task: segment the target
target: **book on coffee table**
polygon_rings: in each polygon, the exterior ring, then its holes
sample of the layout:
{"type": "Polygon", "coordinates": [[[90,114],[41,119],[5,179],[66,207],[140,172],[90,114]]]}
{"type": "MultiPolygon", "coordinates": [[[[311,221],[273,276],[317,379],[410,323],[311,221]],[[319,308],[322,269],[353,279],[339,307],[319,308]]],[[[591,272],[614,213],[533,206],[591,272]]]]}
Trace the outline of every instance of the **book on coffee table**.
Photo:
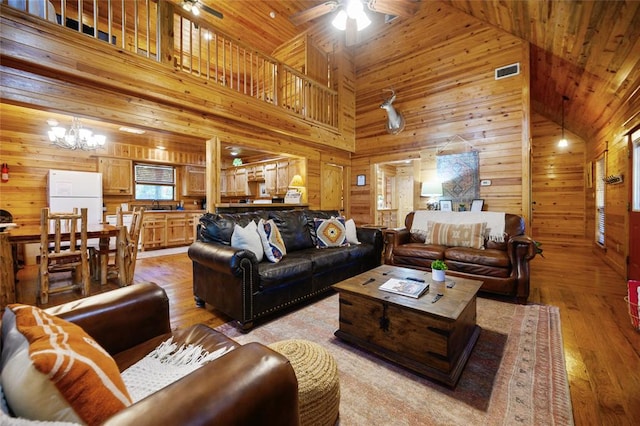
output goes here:
{"type": "Polygon", "coordinates": [[[429,288],[429,284],[424,282],[391,278],[379,287],[380,290],[398,294],[415,298],[418,298],[426,292],[429,288]]]}

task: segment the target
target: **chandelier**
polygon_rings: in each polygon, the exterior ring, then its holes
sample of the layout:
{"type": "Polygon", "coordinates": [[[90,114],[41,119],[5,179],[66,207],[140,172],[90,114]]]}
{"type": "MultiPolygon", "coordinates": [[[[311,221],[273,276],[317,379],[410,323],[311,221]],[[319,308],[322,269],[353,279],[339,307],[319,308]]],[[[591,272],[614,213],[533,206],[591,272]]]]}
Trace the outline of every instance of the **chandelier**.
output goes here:
{"type": "Polygon", "coordinates": [[[103,135],[94,135],[91,130],[82,127],[78,118],[74,116],[69,130],[59,125],[58,121],[53,119],[47,120],[47,124],[52,128],[48,132],[49,139],[54,145],[65,148],[70,149],[94,150],[105,145],[107,138],[103,135]]]}

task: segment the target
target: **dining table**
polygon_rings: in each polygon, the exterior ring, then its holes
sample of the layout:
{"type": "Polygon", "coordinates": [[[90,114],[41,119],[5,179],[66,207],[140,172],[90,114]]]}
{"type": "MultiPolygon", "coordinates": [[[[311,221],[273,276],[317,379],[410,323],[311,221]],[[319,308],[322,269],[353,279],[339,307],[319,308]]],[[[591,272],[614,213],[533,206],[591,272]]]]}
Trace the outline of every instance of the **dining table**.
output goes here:
{"type": "MultiPolygon", "coordinates": [[[[0,309],[3,309],[7,304],[16,303],[16,292],[15,288],[16,282],[16,260],[13,255],[17,252],[12,248],[19,244],[38,243],[41,241],[41,226],[38,224],[27,224],[23,225],[17,224],[13,227],[8,227],[0,233],[0,309]]],[[[108,258],[109,239],[117,236],[120,229],[116,226],[105,223],[101,224],[87,224],[87,239],[99,239],[101,283],[106,283],[106,277],[108,258]]],[[[62,239],[69,239],[69,233],[62,233],[62,239]]],[[[54,238],[54,234],[50,232],[50,238],[54,238]]]]}

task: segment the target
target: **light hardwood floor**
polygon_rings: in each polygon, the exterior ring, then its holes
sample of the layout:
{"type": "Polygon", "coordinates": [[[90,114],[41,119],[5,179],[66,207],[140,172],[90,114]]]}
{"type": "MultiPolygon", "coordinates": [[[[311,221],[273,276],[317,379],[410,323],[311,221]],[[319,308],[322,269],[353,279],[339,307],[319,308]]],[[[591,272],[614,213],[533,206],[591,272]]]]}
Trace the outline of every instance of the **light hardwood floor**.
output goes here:
{"type": "MultiPolygon", "coordinates": [[[[626,293],[626,280],[592,255],[588,243],[575,242],[569,245],[544,243],[544,258],[538,257],[532,261],[532,271],[530,303],[554,305],[560,307],[565,357],[576,425],[636,425],[640,416],[640,333],[632,328],[624,297],[626,293]]],[[[227,321],[224,316],[210,309],[196,309],[192,295],[191,263],[186,253],[138,259],[134,282],[154,281],[165,289],[170,297],[172,326],[178,329],[198,322],[214,327],[227,321]]],[[[33,267],[27,267],[19,271],[18,299],[21,303],[35,303],[37,270],[33,267]]],[[[78,296],[74,292],[51,295],[50,305],[66,302],[78,296]]],[[[116,285],[111,283],[101,288],[96,282],[92,284],[92,293],[114,289],[116,285]]]]}

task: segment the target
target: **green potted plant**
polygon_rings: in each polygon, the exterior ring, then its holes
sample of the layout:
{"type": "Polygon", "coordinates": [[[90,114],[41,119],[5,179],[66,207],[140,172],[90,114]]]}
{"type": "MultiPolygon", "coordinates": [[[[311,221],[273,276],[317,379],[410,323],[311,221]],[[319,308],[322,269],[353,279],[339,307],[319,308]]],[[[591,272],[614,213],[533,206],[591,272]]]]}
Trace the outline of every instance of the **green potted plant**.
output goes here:
{"type": "Polygon", "coordinates": [[[431,262],[432,276],[432,280],[441,282],[445,281],[445,272],[448,268],[446,264],[443,260],[435,260],[431,262]]]}

